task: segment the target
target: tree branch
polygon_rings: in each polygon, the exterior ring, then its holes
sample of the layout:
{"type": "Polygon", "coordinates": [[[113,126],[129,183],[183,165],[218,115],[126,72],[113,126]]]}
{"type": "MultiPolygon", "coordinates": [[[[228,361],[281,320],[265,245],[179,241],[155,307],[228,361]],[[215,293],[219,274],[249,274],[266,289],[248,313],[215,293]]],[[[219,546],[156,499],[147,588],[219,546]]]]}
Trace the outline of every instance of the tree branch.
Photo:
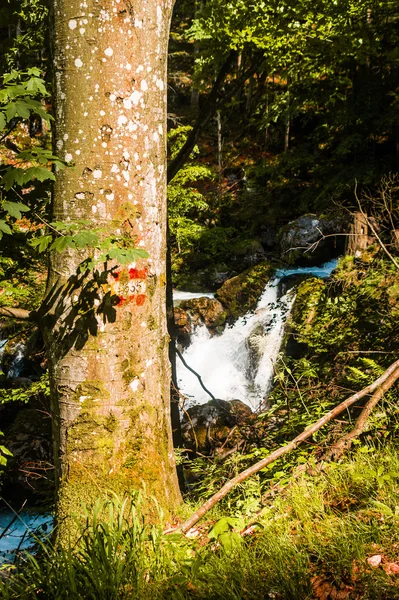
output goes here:
{"type": "Polygon", "coordinates": [[[36,321],[36,312],[18,308],[4,307],[0,307],[0,317],[6,317],[18,320],[27,321],[36,321]]]}
{"type": "Polygon", "coordinates": [[[352,441],[360,435],[364,430],[367,421],[371,413],[382,397],[395,383],[399,377],[399,369],[395,370],[367,402],[361,412],[356,421],[354,428],[346,435],[337,442],[325,455],[325,460],[337,460],[352,446],[352,441]]]}
{"type": "Polygon", "coordinates": [[[213,400],[215,400],[215,396],[206,388],[202,381],[202,379],[200,375],[193,369],[189,366],[176,346],[176,353],[177,355],[180,359],[185,367],[197,377],[201,386],[204,390],[211,398],[213,400]]]}
{"type": "Polygon", "coordinates": [[[327,414],[305,430],[293,440],[286,445],[277,449],[268,456],[245,470],[229,481],[215,494],[210,498],[187,520],[180,526],[180,530],[185,533],[199,521],[214,505],[228,494],[231,490],[235,486],[275,461],[282,456],[295,449],[303,442],[310,437],[330,421],[365,396],[378,390],[392,375],[398,371],[399,376],[399,360],[397,360],[374,382],[362,390],[354,394],[327,413],[327,414]]]}
{"type": "Polygon", "coordinates": [[[379,235],[368,216],[364,211],[362,207],[361,202],[357,193],[357,179],[355,182],[355,187],[354,194],[359,207],[359,209],[368,226],[369,226],[373,234],[377,240],[380,246],[390,259],[397,269],[399,269],[399,264],[395,257],[391,254],[382,240],[379,235]]]}

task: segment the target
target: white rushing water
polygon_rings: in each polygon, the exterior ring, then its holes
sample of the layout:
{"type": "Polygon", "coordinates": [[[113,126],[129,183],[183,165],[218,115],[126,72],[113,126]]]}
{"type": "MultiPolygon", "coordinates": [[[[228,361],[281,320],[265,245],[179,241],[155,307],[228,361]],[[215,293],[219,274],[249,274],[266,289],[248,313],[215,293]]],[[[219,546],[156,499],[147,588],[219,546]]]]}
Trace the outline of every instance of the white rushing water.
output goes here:
{"type": "Polygon", "coordinates": [[[173,296],[174,304],[177,304],[182,301],[204,297],[210,298],[214,298],[214,293],[208,292],[199,293],[189,292],[178,290],[174,290],[173,292],[173,296]]]}
{"type": "Polygon", "coordinates": [[[15,345],[14,350],[14,355],[7,373],[7,378],[15,378],[19,376],[24,366],[25,360],[26,346],[21,341],[15,345]]]}
{"type": "MultiPolygon", "coordinates": [[[[211,336],[205,325],[199,326],[193,334],[191,344],[183,353],[184,358],[188,365],[201,375],[204,385],[217,398],[225,400],[240,399],[255,410],[264,401],[272,385],[274,364],[281,346],[285,322],[296,297],[292,289],[285,295],[278,299],[278,283],[287,276],[307,274],[322,278],[329,276],[337,263],[336,259],[318,267],[300,267],[293,269],[276,271],[276,277],[267,284],[254,312],[238,319],[234,325],[226,328],[221,336],[211,336]]],[[[197,405],[207,402],[211,399],[202,388],[197,377],[184,367],[178,359],[177,369],[179,386],[182,392],[197,405]]]]}

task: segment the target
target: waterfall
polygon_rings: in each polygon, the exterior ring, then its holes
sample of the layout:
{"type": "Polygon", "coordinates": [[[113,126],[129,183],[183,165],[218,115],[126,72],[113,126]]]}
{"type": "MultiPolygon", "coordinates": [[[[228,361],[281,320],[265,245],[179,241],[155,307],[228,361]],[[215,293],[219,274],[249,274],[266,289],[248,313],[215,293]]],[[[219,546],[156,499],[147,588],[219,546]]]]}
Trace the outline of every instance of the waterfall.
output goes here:
{"type": "MultiPolygon", "coordinates": [[[[285,321],[292,307],[295,297],[293,288],[279,298],[278,289],[281,281],[288,277],[305,274],[322,278],[329,276],[337,264],[337,259],[316,267],[302,267],[286,270],[278,270],[274,279],[267,284],[254,312],[239,318],[233,326],[226,327],[223,334],[211,336],[205,325],[198,326],[192,337],[191,343],[183,354],[186,363],[200,374],[205,386],[217,398],[225,400],[239,399],[255,409],[265,400],[273,382],[273,368],[282,342],[285,321]]],[[[210,398],[199,384],[198,378],[189,371],[178,361],[178,381],[181,392],[196,404],[208,402],[210,398]]],[[[179,300],[186,299],[181,291],[179,300]]]]}
{"type": "Polygon", "coordinates": [[[26,347],[21,341],[15,345],[14,351],[13,349],[14,354],[9,368],[7,374],[6,373],[8,379],[19,377],[23,368],[24,368],[26,347]]]}

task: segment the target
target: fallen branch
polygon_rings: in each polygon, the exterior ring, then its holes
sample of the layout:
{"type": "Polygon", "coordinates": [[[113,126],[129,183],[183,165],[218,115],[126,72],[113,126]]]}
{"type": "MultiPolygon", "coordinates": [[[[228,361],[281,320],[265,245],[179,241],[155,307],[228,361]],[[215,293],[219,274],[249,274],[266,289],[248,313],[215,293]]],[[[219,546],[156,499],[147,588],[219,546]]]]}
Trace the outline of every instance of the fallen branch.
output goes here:
{"type": "Polygon", "coordinates": [[[5,307],[0,307],[0,317],[7,317],[18,320],[30,321],[34,320],[35,315],[34,311],[25,310],[25,309],[5,307]]]}
{"type": "Polygon", "coordinates": [[[235,486],[275,461],[282,456],[293,450],[319,430],[326,424],[344,411],[360,399],[376,391],[397,371],[399,371],[399,360],[397,360],[374,382],[362,390],[354,394],[340,404],[304,431],[293,440],[286,445],[277,449],[268,456],[245,470],[229,481],[215,494],[210,498],[187,520],[180,526],[180,530],[185,533],[192,527],[214,506],[232,490],[235,486]]]}
{"type": "Polygon", "coordinates": [[[394,384],[399,379],[399,369],[396,369],[366,403],[356,421],[354,428],[337,442],[325,455],[325,460],[337,460],[352,446],[352,441],[356,438],[363,432],[369,417],[371,413],[382,397],[394,384]]]}

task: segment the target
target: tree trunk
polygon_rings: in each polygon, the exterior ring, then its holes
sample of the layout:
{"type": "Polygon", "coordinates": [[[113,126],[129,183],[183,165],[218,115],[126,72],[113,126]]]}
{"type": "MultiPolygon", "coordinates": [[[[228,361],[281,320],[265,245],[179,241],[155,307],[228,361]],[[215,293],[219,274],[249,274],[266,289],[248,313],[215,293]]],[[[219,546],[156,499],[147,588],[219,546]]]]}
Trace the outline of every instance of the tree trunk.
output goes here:
{"type": "Polygon", "coordinates": [[[90,220],[93,228],[101,228],[106,234],[124,234],[149,253],[149,258],[120,268],[111,261],[96,267],[94,273],[79,273],[78,266],[88,253],[68,249],[51,255],[43,320],[50,372],[56,465],[58,477],[58,514],[61,525],[61,540],[68,534],[71,515],[79,513],[81,500],[91,505],[98,496],[110,490],[122,493],[145,484],[147,493],[155,496],[162,506],[173,508],[180,499],[173,452],[170,419],[170,372],[166,318],[166,61],[169,27],[173,0],[87,0],[82,4],[77,0],[55,0],[53,12],[56,91],[56,120],[55,143],[58,153],[73,165],[57,175],[53,203],[53,218],[58,221],[90,220]]]}
{"type": "Polygon", "coordinates": [[[368,234],[369,230],[367,218],[362,212],[355,212],[353,215],[353,222],[350,227],[350,230],[348,238],[347,251],[346,249],[347,254],[354,255],[358,252],[364,251],[368,246],[370,242],[368,234]]]}

